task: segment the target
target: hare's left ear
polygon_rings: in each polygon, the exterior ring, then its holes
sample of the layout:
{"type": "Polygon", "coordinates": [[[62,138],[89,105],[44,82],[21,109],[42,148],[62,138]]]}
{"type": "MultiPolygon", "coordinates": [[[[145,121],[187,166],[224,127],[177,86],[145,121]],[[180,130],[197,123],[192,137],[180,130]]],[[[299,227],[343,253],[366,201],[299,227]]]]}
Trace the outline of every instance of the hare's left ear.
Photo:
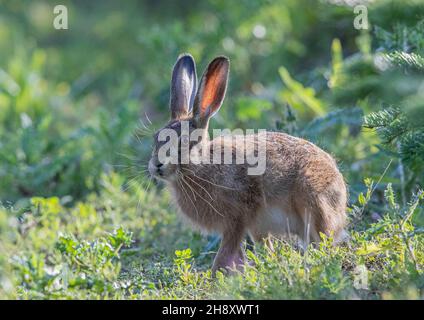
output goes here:
{"type": "Polygon", "coordinates": [[[205,128],[207,125],[209,119],[218,111],[221,106],[225,96],[229,73],[229,58],[221,56],[214,59],[207,67],[202,77],[197,94],[194,101],[193,114],[194,119],[198,127],[205,128]]]}
{"type": "Polygon", "coordinates": [[[178,119],[188,114],[188,112],[192,109],[197,88],[197,79],[195,63],[193,57],[189,54],[184,54],[179,56],[176,63],[173,68],[171,84],[170,102],[171,116],[172,119],[178,119]]]}

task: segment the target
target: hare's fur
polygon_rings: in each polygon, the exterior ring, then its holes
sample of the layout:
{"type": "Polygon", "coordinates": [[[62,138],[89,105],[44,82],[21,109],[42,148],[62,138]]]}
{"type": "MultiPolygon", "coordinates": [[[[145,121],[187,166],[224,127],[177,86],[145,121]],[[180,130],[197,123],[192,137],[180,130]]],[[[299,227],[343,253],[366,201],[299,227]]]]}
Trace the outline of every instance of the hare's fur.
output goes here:
{"type": "MultiPolygon", "coordinates": [[[[311,142],[279,132],[266,132],[266,169],[262,175],[247,175],[248,164],[181,164],[162,167],[163,177],[172,192],[174,201],[180,210],[194,225],[207,232],[217,232],[222,236],[221,245],[214,262],[213,270],[229,267],[236,267],[244,261],[244,254],[241,244],[247,232],[256,242],[265,239],[271,235],[279,237],[285,235],[296,236],[306,243],[320,241],[320,233],[333,236],[336,241],[341,240],[344,234],[347,196],[345,182],[333,158],[311,142]]],[[[179,128],[179,123],[183,120],[190,122],[190,130],[200,127],[207,131],[209,118],[199,121],[199,108],[196,103],[192,112],[187,105],[186,113],[182,112],[168,123],[164,128],[179,128]]],[[[232,144],[232,138],[221,138],[210,141],[206,135],[196,146],[200,151],[203,147],[214,151],[217,144],[232,144]]],[[[158,146],[156,146],[149,167],[152,173],[156,172],[158,146]]],[[[257,135],[246,136],[246,146],[250,146],[252,152],[257,142],[257,135]]],[[[209,67],[202,79],[200,86],[205,90],[202,86],[211,68],[209,67]]],[[[197,104],[201,103],[203,97],[201,91],[196,97],[197,104]]],[[[237,148],[232,147],[234,155],[237,148]]]]}

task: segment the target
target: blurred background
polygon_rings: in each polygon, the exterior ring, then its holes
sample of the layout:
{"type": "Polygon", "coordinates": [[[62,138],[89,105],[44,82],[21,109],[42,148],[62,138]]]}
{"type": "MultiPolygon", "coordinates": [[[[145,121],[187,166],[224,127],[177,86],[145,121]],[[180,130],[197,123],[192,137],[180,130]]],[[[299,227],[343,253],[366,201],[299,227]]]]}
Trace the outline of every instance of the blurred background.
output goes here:
{"type": "Polygon", "coordinates": [[[197,61],[199,75],[214,56],[224,54],[231,58],[231,77],[227,97],[221,111],[212,122],[211,127],[246,128],[264,128],[283,131],[310,139],[333,154],[339,162],[353,195],[357,194],[362,187],[364,177],[378,178],[392,159],[383,181],[391,182],[406,202],[407,195],[423,182],[423,131],[424,9],[422,1],[335,1],[288,0],[272,1],[182,1],[63,1],[68,9],[68,30],[53,29],[55,1],[38,1],[2,1],[0,7],[0,200],[13,203],[36,196],[68,196],[73,201],[99,189],[100,174],[115,171],[128,178],[128,171],[141,171],[150,153],[151,131],[159,128],[168,117],[169,80],[172,66],[180,52],[190,52],[197,61]],[[362,3],[368,6],[368,30],[354,29],[354,6],[362,3]]]}
{"type": "MultiPolygon", "coordinates": [[[[53,26],[55,1],[0,0],[0,238],[0,295],[25,298],[131,297],[145,294],[149,297],[203,297],[208,288],[193,292],[198,274],[189,274],[186,262],[195,256],[199,268],[207,270],[213,256],[206,254],[216,248],[218,238],[203,239],[199,234],[182,228],[169,204],[169,194],[146,177],[146,164],[151,152],[152,133],[169,119],[168,103],[170,77],[173,64],[180,53],[190,52],[196,60],[199,76],[209,61],[217,55],[227,55],[231,60],[230,82],[224,105],[211,122],[211,128],[262,128],[281,131],[308,139],[330,152],[337,160],[349,187],[349,222],[357,252],[349,249],[344,257],[322,255],[323,260],[316,259],[316,282],[292,275],[300,284],[296,292],[291,284],[281,289],[286,280],[276,281],[271,297],[372,297],[389,286],[388,281],[397,275],[391,283],[394,297],[412,282],[422,289],[424,277],[417,271],[423,260],[424,211],[417,195],[424,186],[424,0],[282,0],[138,1],[84,0],[59,1],[68,8],[68,30],[56,30],[53,26]],[[341,270],[347,266],[364,263],[380,271],[370,281],[374,291],[358,293],[343,289],[350,280],[341,270]],[[369,28],[359,30],[354,27],[355,5],[366,4],[369,28]],[[124,245],[132,244],[119,261],[118,251],[124,245]],[[384,258],[368,258],[369,252],[379,252],[384,258]],[[185,286],[183,291],[173,285],[182,281],[185,286]],[[408,239],[415,240],[416,256],[408,239]],[[401,227],[405,241],[397,233],[401,227]]],[[[229,297],[241,287],[238,297],[253,297],[242,286],[251,282],[261,299],[266,289],[243,278],[240,286],[229,287],[229,297]]],[[[287,273],[281,270],[285,265],[277,262],[274,280],[287,273]]],[[[417,291],[405,291],[402,296],[415,297],[417,291]]],[[[264,280],[262,286],[267,289],[270,282],[264,280]]],[[[303,268],[303,261],[292,270],[303,268]]],[[[267,272],[259,269],[258,277],[267,272]]]]}

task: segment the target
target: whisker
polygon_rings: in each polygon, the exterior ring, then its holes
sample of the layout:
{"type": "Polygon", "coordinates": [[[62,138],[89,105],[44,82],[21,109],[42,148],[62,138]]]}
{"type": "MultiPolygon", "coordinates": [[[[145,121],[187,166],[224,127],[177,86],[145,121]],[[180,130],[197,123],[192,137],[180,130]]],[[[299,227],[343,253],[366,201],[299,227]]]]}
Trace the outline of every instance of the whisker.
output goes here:
{"type": "Polygon", "coordinates": [[[211,200],[215,200],[214,199],[208,191],[201,185],[195,181],[190,176],[186,175],[185,174],[185,178],[191,179],[189,180],[191,181],[197,185],[201,188],[208,194],[211,199],[211,200]]]}
{"type": "Polygon", "coordinates": [[[152,133],[153,133],[153,130],[147,127],[144,123],[140,117],[139,121],[147,132],[152,133]]]}
{"type": "MultiPolygon", "coordinates": [[[[145,188],[144,189],[146,196],[148,196],[148,192],[150,187],[151,181],[151,180],[149,177],[147,187],[145,188]]],[[[138,197],[138,200],[136,209],[138,212],[141,206],[141,197],[138,197]]]]}
{"type": "MultiPolygon", "coordinates": [[[[188,199],[189,199],[196,211],[196,215],[199,216],[199,213],[197,208],[195,204],[191,198],[189,196],[182,183],[178,178],[177,180],[181,188],[185,194],[188,199]]],[[[178,177],[178,172],[177,171],[177,175],[178,177]]],[[[182,177],[181,174],[179,177],[182,177]]]]}
{"type": "Polygon", "coordinates": [[[144,128],[138,126],[135,130],[134,133],[135,134],[140,134],[142,137],[149,136],[153,133],[153,130],[148,130],[144,128]]]}
{"type": "Polygon", "coordinates": [[[213,210],[221,216],[224,217],[224,215],[219,212],[211,203],[204,198],[193,188],[191,188],[191,187],[188,183],[188,182],[184,180],[184,176],[181,176],[183,182],[186,183],[187,186],[194,192],[203,200],[208,204],[210,205],[213,210]]]}
{"type": "Polygon", "coordinates": [[[152,180],[150,177],[148,180],[148,184],[145,190],[147,194],[148,191],[149,193],[150,188],[152,184],[152,180]]]}
{"type": "Polygon", "coordinates": [[[190,191],[192,192],[194,200],[194,201],[198,200],[196,198],[196,194],[194,192],[193,188],[188,184],[187,183],[184,179],[184,178],[181,174],[181,180],[188,186],[190,191]]]}
{"type": "Polygon", "coordinates": [[[137,183],[136,182],[139,177],[137,176],[136,176],[132,178],[127,182],[123,185],[123,192],[129,191],[127,190],[134,185],[133,184],[133,183],[137,183]]]}
{"type": "Polygon", "coordinates": [[[124,154],[122,153],[116,152],[114,153],[120,156],[122,156],[129,160],[133,161],[137,161],[138,159],[136,157],[132,157],[129,155],[124,154]]]}
{"type": "Polygon", "coordinates": [[[225,189],[238,191],[240,189],[233,188],[226,186],[213,183],[212,182],[205,179],[195,174],[195,172],[193,170],[185,168],[181,168],[182,170],[186,170],[191,172],[195,177],[212,185],[223,188],[225,189]]]}
{"type": "Polygon", "coordinates": [[[134,135],[139,143],[141,144],[142,142],[140,137],[136,131],[135,130],[134,135]]]}
{"type": "Polygon", "coordinates": [[[146,112],[144,112],[145,116],[147,120],[150,124],[151,126],[152,124],[152,123],[148,116],[146,112]]]}

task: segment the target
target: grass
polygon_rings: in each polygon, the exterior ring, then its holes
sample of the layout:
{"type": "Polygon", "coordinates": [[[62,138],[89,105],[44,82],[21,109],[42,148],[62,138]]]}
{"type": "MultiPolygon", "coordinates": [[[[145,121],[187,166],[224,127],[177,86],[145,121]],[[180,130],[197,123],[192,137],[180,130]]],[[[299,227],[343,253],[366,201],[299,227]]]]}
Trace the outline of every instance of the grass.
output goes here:
{"type": "Polygon", "coordinates": [[[390,184],[385,191],[385,214],[372,224],[368,222],[366,206],[374,185],[368,180],[368,191],[360,195],[356,204],[350,209],[349,242],[341,246],[333,246],[331,238],[324,237],[318,248],[310,247],[303,253],[286,241],[274,240],[274,252],[261,245],[256,245],[254,251],[247,251],[248,261],[243,272],[227,277],[219,272],[216,278],[211,277],[210,267],[217,245],[214,237],[203,237],[184,224],[169,204],[170,197],[167,191],[153,187],[146,189],[134,185],[125,191],[123,187],[124,178],[113,172],[102,177],[100,193],[89,195],[85,201],[68,207],[65,198],[32,198],[28,206],[0,208],[0,249],[4,254],[0,255],[1,277],[0,298],[38,299],[303,299],[418,299],[423,297],[424,279],[424,253],[423,230],[414,226],[416,210],[424,196],[423,192],[414,195],[408,205],[402,208],[395,200],[390,184]]]}

